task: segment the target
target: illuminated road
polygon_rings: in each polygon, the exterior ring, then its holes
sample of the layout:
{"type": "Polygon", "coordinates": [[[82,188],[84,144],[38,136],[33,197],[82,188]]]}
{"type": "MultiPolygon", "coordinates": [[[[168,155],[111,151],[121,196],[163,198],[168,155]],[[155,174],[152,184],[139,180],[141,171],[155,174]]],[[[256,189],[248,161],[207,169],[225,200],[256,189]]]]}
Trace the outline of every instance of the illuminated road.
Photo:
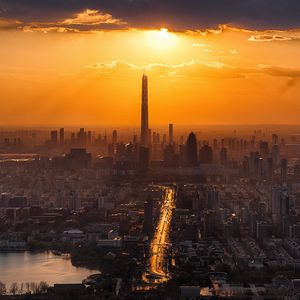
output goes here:
{"type": "Polygon", "coordinates": [[[160,211],[160,217],[158,221],[154,236],[151,242],[150,247],[150,254],[148,271],[144,275],[143,277],[146,282],[153,283],[157,284],[166,281],[170,278],[168,273],[167,266],[167,252],[169,244],[168,243],[170,224],[172,218],[172,214],[174,207],[174,202],[175,192],[173,188],[167,187],[163,187],[165,191],[165,195],[160,211]]]}

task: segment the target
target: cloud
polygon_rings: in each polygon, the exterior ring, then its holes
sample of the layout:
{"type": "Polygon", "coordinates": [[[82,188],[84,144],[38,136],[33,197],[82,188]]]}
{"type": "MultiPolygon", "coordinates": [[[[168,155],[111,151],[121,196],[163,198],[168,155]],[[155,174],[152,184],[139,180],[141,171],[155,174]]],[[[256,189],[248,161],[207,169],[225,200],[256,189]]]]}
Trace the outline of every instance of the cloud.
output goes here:
{"type": "MultiPolygon", "coordinates": [[[[0,0],[1,16],[5,18],[17,19],[27,24],[43,22],[50,23],[68,19],[72,22],[82,20],[83,15],[79,16],[77,12],[83,12],[87,10],[102,12],[101,15],[113,15],[113,19],[126,21],[130,27],[148,29],[167,27],[171,30],[177,31],[198,30],[212,29],[219,30],[218,24],[229,24],[254,30],[279,29],[287,29],[300,27],[300,20],[299,16],[300,6],[300,0],[249,0],[245,1],[241,0],[193,0],[119,0],[70,0],[66,1],[58,0],[0,0]]],[[[104,20],[110,20],[110,18],[105,17],[104,20]]],[[[94,20],[99,20],[97,15],[94,20]]]]}
{"type": "Polygon", "coordinates": [[[159,63],[139,64],[122,60],[113,60],[115,61],[100,62],[89,65],[84,66],[85,69],[87,69],[99,72],[101,74],[105,74],[113,72],[120,72],[124,71],[126,75],[130,71],[140,71],[138,72],[146,71],[150,73],[154,72],[157,75],[163,78],[166,77],[171,77],[173,78],[178,77],[185,78],[183,77],[220,78],[241,78],[246,76],[239,71],[239,70],[235,68],[220,62],[214,61],[206,62],[197,60],[193,60],[187,61],[177,64],[163,64],[159,63]]]}
{"type": "Polygon", "coordinates": [[[256,42],[264,42],[281,41],[286,41],[299,40],[299,37],[286,36],[276,35],[277,34],[271,35],[264,34],[262,35],[252,35],[249,39],[249,41],[256,42]]]}
{"type": "Polygon", "coordinates": [[[81,32],[77,29],[73,28],[62,27],[58,26],[44,26],[37,24],[33,24],[31,25],[27,25],[22,27],[22,30],[25,32],[35,32],[48,33],[52,32],[63,33],[77,33],[81,32]]]}
{"type": "Polygon", "coordinates": [[[232,54],[237,55],[238,53],[239,52],[235,49],[233,49],[229,50],[229,53],[232,54]]]}
{"type": "Polygon", "coordinates": [[[5,30],[14,29],[21,25],[22,23],[20,21],[13,19],[9,19],[1,18],[0,16],[0,29],[5,30]]]}
{"type": "MultiPolygon", "coordinates": [[[[85,9],[87,10],[74,14],[72,18],[67,18],[61,21],[51,22],[41,21],[43,22],[30,22],[15,20],[14,19],[0,18],[0,29],[4,30],[9,29],[20,29],[26,32],[34,32],[34,31],[46,33],[52,32],[63,33],[93,32],[108,29],[119,29],[127,24],[120,19],[114,18],[111,14],[107,13],[103,13],[97,10],[85,9]]],[[[2,12],[3,15],[3,9],[2,12]]]]}
{"type": "Polygon", "coordinates": [[[248,76],[265,75],[275,77],[281,77],[287,79],[287,81],[284,85],[284,87],[280,89],[280,92],[285,91],[295,86],[300,77],[300,69],[285,68],[267,65],[257,65],[253,67],[246,68],[233,66],[217,61],[207,61],[193,60],[187,61],[177,64],[162,64],[158,63],[140,64],[123,60],[112,60],[114,61],[99,62],[89,65],[84,66],[84,69],[88,70],[92,70],[101,74],[107,74],[113,72],[124,72],[124,76],[126,76],[127,72],[141,72],[146,71],[150,73],[154,72],[154,73],[162,78],[170,77],[173,78],[186,78],[190,77],[197,78],[207,78],[238,79],[238,78],[245,79],[250,77],[248,76]]]}
{"type": "Polygon", "coordinates": [[[63,25],[89,25],[110,24],[116,24],[120,25],[125,24],[127,23],[119,19],[114,18],[111,14],[106,13],[102,13],[97,10],[96,10],[87,9],[82,12],[77,14],[74,18],[70,18],[65,20],[60,24],[63,25]]]}

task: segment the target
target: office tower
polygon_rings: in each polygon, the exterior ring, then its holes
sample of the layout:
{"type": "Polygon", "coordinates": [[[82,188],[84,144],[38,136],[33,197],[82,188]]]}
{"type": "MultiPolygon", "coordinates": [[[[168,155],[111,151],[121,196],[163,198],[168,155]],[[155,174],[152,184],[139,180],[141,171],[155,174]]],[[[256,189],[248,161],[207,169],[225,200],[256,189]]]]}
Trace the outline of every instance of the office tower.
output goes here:
{"type": "Polygon", "coordinates": [[[288,192],[286,186],[282,185],[284,186],[277,185],[277,186],[272,187],[271,196],[271,205],[272,219],[275,224],[279,224],[282,220],[283,217],[288,215],[289,213],[289,197],[288,192]]]}
{"type": "Polygon", "coordinates": [[[117,143],[117,130],[113,130],[112,137],[112,142],[113,144],[117,143]]]}
{"type": "Polygon", "coordinates": [[[278,142],[279,138],[277,134],[272,134],[272,144],[274,145],[278,144],[278,142]]]}
{"type": "Polygon", "coordinates": [[[167,142],[167,135],[165,134],[163,134],[163,139],[162,140],[163,144],[166,144],[167,142]]]}
{"type": "Polygon", "coordinates": [[[76,191],[72,190],[70,193],[70,197],[69,208],[72,210],[79,210],[81,206],[81,203],[79,193],[76,191]]]}
{"type": "Polygon", "coordinates": [[[85,128],[80,128],[80,130],[77,134],[77,137],[79,145],[85,147],[87,142],[87,135],[84,129],[85,128]]]}
{"type": "Polygon", "coordinates": [[[169,124],[169,144],[173,144],[173,124],[169,124]]]}
{"type": "Polygon", "coordinates": [[[152,135],[152,144],[156,144],[157,142],[157,137],[156,132],[153,132],[152,135]]]}
{"type": "Polygon", "coordinates": [[[64,196],[65,190],[64,181],[63,179],[59,179],[55,181],[56,191],[56,202],[55,207],[57,208],[61,208],[65,207],[64,200],[64,196]]]}
{"type": "Polygon", "coordinates": [[[211,210],[214,210],[216,213],[219,207],[219,193],[215,186],[211,186],[206,192],[206,207],[211,210]]]}
{"type": "Polygon", "coordinates": [[[205,145],[200,149],[199,154],[199,159],[200,163],[207,164],[212,164],[213,162],[213,151],[211,147],[207,145],[205,145]]]}
{"type": "Polygon", "coordinates": [[[64,133],[65,135],[64,130],[64,128],[60,128],[60,132],[59,130],[60,134],[60,137],[59,135],[60,141],[60,146],[64,146],[64,141],[65,137],[64,133]]]}
{"type": "Polygon", "coordinates": [[[148,147],[140,146],[139,151],[139,162],[140,170],[143,171],[147,171],[149,167],[149,163],[150,157],[149,149],[148,147]]]}
{"type": "Polygon", "coordinates": [[[160,142],[160,134],[158,132],[156,136],[157,144],[161,143],[160,142]]]}
{"type": "Polygon", "coordinates": [[[265,240],[263,239],[269,238],[271,237],[273,229],[273,226],[271,222],[262,221],[258,221],[256,225],[256,236],[257,240],[261,243],[265,240]]]}
{"type": "Polygon", "coordinates": [[[250,175],[250,160],[249,156],[245,156],[243,159],[242,164],[242,174],[240,174],[244,177],[249,177],[250,175]]]}
{"type": "Polygon", "coordinates": [[[262,141],[260,143],[260,155],[265,158],[266,157],[269,155],[269,151],[268,142],[262,141]]]}
{"type": "Polygon", "coordinates": [[[75,141],[75,134],[73,131],[71,134],[71,144],[74,145],[75,141]]]}
{"type": "Polygon", "coordinates": [[[149,139],[147,141],[149,147],[151,143],[152,130],[150,129],[148,129],[147,139],[149,139]]]}
{"type": "Polygon", "coordinates": [[[267,160],[267,178],[271,181],[273,180],[274,166],[273,162],[273,158],[271,157],[270,156],[267,160]]]}
{"type": "Polygon", "coordinates": [[[272,150],[272,155],[273,161],[275,165],[278,165],[280,156],[280,147],[277,145],[273,145],[272,150]]]}
{"type": "Polygon", "coordinates": [[[197,150],[197,140],[196,135],[192,132],[191,132],[188,137],[186,144],[186,155],[187,163],[188,167],[194,167],[198,165],[197,150]]]}
{"type": "Polygon", "coordinates": [[[148,115],[148,79],[146,75],[143,75],[142,80],[142,98],[141,117],[141,145],[145,147],[145,146],[148,147],[149,145],[149,140],[148,136],[149,132],[148,115]]]}
{"type": "Polygon", "coordinates": [[[50,142],[52,146],[57,146],[58,142],[58,131],[54,130],[52,132],[51,130],[50,137],[50,142]]]}
{"type": "Polygon", "coordinates": [[[226,148],[223,147],[220,152],[220,161],[221,165],[226,166],[227,164],[227,158],[228,160],[227,156],[227,152],[226,148]]]}
{"type": "Polygon", "coordinates": [[[65,155],[65,163],[68,168],[76,169],[85,168],[89,168],[91,164],[92,158],[91,154],[89,153],[87,153],[86,149],[78,148],[71,148],[69,153],[65,155]]]}
{"type": "Polygon", "coordinates": [[[282,183],[286,183],[287,177],[287,161],[286,159],[282,159],[281,162],[281,181],[282,183]]]}
{"type": "Polygon", "coordinates": [[[89,131],[87,133],[87,144],[90,145],[92,144],[92,133],[93,132],[89,131]]]}

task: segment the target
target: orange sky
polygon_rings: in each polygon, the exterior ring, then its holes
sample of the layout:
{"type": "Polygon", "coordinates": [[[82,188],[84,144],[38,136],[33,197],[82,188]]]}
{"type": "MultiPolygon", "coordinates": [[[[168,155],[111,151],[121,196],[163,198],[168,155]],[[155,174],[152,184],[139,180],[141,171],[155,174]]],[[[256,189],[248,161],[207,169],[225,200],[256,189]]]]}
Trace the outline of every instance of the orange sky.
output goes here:
{"type": "Polygon", "coordinates": [[[157,125],[172,122],[176,124],[247,124],[251,123],[286,124],[299,124],[300,103],[299,98],[299,82],[300,73],[299,42],[300,30],[260,32],[221,26],[217,31],[175,33],[164,30],[117,30],[92,32],[70,33],[30,28],[19,30],[0,30],[0,97],[1,101],[0,118],[0,125],[128,125],[137,125],[140,121],[141,76],[145,70],[149,78],[149,96],[150,124],[157,125]]]}

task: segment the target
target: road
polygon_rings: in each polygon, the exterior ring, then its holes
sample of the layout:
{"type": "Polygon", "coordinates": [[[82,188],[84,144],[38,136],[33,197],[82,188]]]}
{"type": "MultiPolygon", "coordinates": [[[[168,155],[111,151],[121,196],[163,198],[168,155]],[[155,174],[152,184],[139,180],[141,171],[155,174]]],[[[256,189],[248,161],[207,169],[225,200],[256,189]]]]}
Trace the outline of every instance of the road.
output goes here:
{"type": "Polygon", "coordinates": [[[174,206],[175,190],[169,187],[163,187],[165,191],[165,195],[160,211],[160,216],[156,228],[155,233],[150,245],[150,253],[148,273],[144,278],[146,278],[145,282],[146,281],[154,283],[161,283],[168,280],[170,278],[167,269],[167,252],[168,248],[170,224],[171,222],[174,206]]]}

